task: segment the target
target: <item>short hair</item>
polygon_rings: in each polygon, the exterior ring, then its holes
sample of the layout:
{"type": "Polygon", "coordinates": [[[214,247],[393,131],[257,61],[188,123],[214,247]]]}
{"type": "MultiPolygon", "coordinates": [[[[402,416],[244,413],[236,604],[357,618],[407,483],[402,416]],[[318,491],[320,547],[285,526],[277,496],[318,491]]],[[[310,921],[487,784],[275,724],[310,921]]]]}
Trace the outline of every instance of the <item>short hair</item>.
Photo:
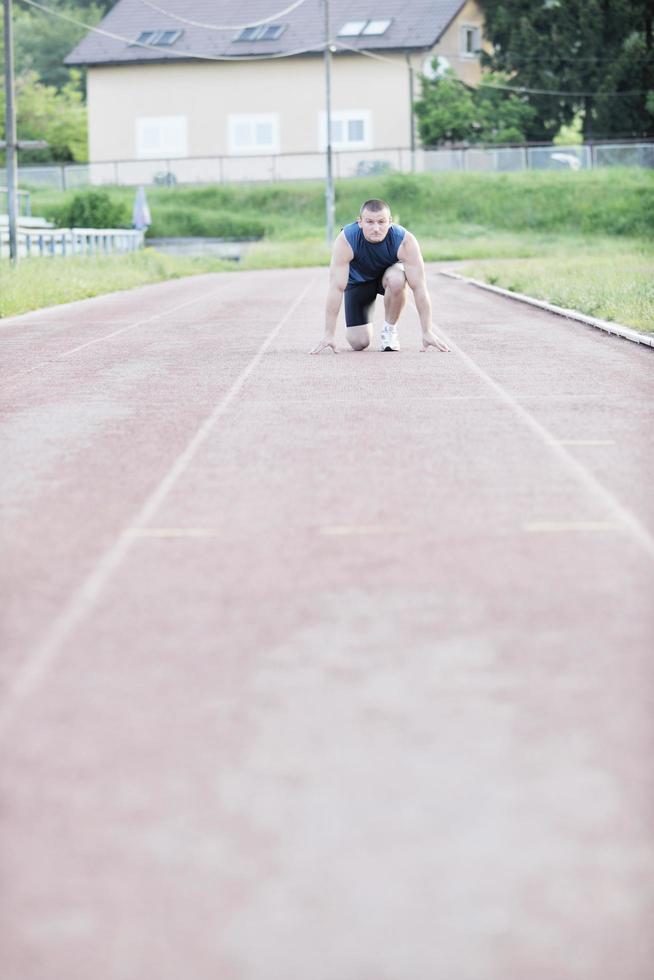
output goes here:
{"type": "Polygon", "coordinates": [[[370,199],[362,204],[360,209],[359,216],[361,217],[365,209],[374,212],[379,212],[387,209],[390,215],[391,209],[388,203],[381,199],[370,199]]]}

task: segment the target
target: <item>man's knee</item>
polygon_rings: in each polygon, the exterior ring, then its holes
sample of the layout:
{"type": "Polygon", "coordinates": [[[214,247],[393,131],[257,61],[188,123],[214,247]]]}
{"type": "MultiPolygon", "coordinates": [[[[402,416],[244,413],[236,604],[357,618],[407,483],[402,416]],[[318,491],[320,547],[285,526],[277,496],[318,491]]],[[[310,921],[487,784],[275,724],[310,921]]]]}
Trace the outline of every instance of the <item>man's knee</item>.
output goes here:
{"type": "Polygon", "coordinates": [[[406,288],[406,277],[403,270],[392,267],[384,274],[383,285],[385,290],[394,293],[400,293],[406,288]]]}
{"type": "Polygon", "coordinates": [[[346,336],[353,350],[360,351],[365,349],[370,345],[372,338],[372,327],[368,323],[356,326],[347,328],[346,332],[346,336]]]}

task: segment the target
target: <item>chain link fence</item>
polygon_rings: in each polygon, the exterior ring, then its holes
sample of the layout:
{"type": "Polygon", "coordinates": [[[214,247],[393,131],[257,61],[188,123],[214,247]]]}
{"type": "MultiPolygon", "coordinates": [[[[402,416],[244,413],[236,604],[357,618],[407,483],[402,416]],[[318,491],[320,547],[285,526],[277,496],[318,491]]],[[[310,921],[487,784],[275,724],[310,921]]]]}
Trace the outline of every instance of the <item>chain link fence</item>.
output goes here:
{"type": "MultiPolygon", "coordinates": [[[[654,140],[647,142],[621,143],[592,143],[568,146],[460,147],[432,149],[391,148],[372,151],[341,151],[333,153],[333,170],[336,178],[372,175],[390,171],[407,172],[512,172],[524,170],[575,170],[617,166],[654,168],[654,140]]],[[[106,184],[131,186],[212,183],[264,182],[289,180],[322,179],[326,178],[326,158],[322,153],[249,156],[194,157],[175,159],[109,161],[79,165],[71,164],[19,167],[19,179],[22,186],[63,189],[106,184]]]]}

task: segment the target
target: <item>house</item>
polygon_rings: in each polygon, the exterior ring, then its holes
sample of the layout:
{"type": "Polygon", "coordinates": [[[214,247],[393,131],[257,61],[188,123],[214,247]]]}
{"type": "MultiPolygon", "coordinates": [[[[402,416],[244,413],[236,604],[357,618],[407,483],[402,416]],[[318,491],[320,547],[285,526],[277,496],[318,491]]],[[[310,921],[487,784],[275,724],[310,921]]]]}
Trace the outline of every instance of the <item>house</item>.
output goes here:
{"type": "Polygon", "coordinates": [[[90,157],[96,180],[150,181],[157,172],[173,173],[178,180],[220,180],[323,176],[326,135],[326,2],[329,17],[332,141],[339,176],[408,156],[416,149],[412,101],[419,95],[419,74],[448,66],[468,85],[479,81],[483,16],[476,0],[175,0],[119,0],[99,25],[99,32],[90,32],[65,59],[68,65],[87,66],[90,157]]]}

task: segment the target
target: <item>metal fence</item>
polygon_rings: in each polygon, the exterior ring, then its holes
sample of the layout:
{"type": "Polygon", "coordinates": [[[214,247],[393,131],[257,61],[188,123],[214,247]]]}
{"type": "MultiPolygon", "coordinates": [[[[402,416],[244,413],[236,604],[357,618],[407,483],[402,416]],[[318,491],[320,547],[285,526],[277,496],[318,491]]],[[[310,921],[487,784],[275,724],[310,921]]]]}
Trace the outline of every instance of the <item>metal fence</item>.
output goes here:
{"type": "MultiPolygon", "coordinates": [[[[31,217],[31,208],[29,192],[24,190],[18,190],[17,195],[17,211],[20,216],[27,217],[31,217]]],[[[8,212],[8,197],[9,193],[7,187],[0,187],[0,214],[8,212]]]]}
{"type": "MultiPolygon", "coordinates": [[[[536,145],[498,147],[476,146],[430,149],[389,148],[371,151],[338,151],[333,154],[334,177],[340,178],[369,175],[388,171],[411,172],[481,171],[508,172],[530,169],[574,170],[616,166],[654,167],[654,141],[622,143],[591,143],[570,146],[536,145]]],[[[104,184],[135,186],[139,185],[258,182],[311,179],[324,179],[326,175],[325,155],[320,153],[250,156],[193,157],[174,159],[108,161],[77,165],[71,164],[19,167],[19,179],[23,186],[63,189],[104,184]]]]}
{"type": "MultiPolygon", "coordinates": [[[[144,232],[131,229],[103,229],[89,228],[55,229],[19,227],[17,233],[18,254],[22,257],[39,256],[61,256],[90,255],[132,252],[144,247],[144,232]]],[[[9,231],[5,226],[0,228],[0,258],[9,257],[9,231]]]]}

